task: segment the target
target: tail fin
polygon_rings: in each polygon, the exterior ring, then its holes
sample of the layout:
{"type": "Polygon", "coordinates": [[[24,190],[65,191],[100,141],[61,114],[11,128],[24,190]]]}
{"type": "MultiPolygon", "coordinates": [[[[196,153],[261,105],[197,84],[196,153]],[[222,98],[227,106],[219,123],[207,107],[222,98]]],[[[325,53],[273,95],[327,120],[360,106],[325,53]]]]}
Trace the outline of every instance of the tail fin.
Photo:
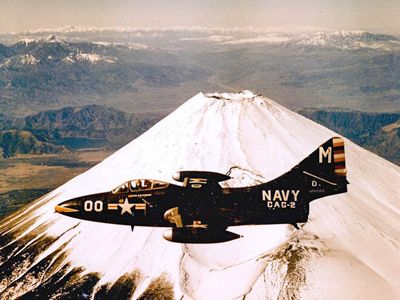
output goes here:
{"type": "Polygon", "coordinates": [[[299,172],[304,179],[304,183],[311,195],[311,200],[328,195],[329,195],[347,192],[347,186],[348,182],[346,176],[347,173],[345,161],[345,157],[344,140],[340,137],[333,137],[320,146],[312,153],[291,170],[299,172]]]}

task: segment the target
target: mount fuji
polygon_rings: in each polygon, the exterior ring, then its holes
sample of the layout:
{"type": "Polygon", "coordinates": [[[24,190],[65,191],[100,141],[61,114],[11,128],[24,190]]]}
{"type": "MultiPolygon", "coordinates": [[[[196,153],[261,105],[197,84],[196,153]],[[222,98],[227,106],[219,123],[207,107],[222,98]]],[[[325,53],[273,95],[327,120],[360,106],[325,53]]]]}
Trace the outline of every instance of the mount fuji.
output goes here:
{"type": "Polygon", "coordinates": [[[130,179],[149,178],[172,182],[172,174],[178,170],[203,170],[225,173],[234,166],[229,186],[244,186],[270,180],[286,172],[326,140],[338,134],[262,96],[245,91],[238,93],[197,94],[142,135],[97,165],[12,215],[2,220],[0,226],[0,299],[267,299],[394,299],[400,297],[400,231],[399,227],[400,209],[400,168],[345,139],[348,186],[348,193],[323,198],[311,204],[309,221],[298,231],[290,225],[243,226],[228,228],[244,237],[227,243],[198,245],[169,243],[162,238],[163,229],[136,227],[133,233],[129,227],[81,221],[54,213],[54,206],[62,201],[87,194],[105,192],[130,179]]]}

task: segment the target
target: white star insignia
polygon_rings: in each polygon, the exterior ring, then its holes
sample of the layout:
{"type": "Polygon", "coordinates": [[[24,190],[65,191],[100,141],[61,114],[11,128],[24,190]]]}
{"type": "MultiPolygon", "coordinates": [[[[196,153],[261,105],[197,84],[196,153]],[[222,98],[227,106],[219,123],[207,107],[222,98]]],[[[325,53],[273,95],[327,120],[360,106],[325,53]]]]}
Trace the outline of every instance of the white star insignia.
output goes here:
{"type": "Polygon", "coordinates": [[[122,204],[117,204],[122,208],[121,215],[122,215],[126,212],[132,215],[133,215],[131,208],[135,205],[129,203],[127,198],[126,198],[124,203],[122,204]]]}

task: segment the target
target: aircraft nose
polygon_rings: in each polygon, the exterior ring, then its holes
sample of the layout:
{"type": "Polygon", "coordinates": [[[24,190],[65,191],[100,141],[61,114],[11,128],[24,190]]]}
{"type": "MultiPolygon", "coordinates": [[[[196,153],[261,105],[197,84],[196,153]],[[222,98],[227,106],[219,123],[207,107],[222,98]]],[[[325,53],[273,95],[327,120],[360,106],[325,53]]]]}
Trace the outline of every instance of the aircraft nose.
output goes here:
{"type": "Polygon", "coordinates": [[[77,201],[73,200],[70,200],[63,202],[55,206],[55,212],[61,213],[62,214],[66,214],[70,213],[79,212],[78,205],[77,201]]]}

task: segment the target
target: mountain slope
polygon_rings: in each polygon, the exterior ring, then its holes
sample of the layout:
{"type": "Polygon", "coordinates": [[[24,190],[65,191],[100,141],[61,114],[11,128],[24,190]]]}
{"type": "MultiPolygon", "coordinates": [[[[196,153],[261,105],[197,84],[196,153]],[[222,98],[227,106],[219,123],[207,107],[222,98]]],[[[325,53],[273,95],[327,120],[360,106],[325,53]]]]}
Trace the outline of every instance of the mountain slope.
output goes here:
{"type": "Polygon", "coordinates": [[[128,113],[109,107],[98,105],[89,105],[81,107],[66,107],[59,110],[53,110],[45,111],[32,115],[21,118],[13,118],[0,114],[0,147],[4,148],[3,155],[7,157],[13,156],[17,153],[55,153],[56,149],[60,150],[60,145],[66,146],[71,149],[92,148],[99,147],[109,147],[115,149],[120,147],[141,134],[149,128],[161,118],[160,114],[154,114],[128,113]],[[33,140],[35,140],[36,146],[33,148],[33,140]],[[38,148],[40,142],[43,150],[38,148]],[[46,145],[46,149],[42,147],[46,145]]]}
{"type": "Polygon", "coordinates": [[[24,118],[20,125],[25,129],[36,133],[43,136],[47,139],[55,139],[71,137],[76,137],[100,139],[107,139],[114,142],[120,135],[137,136],[146,130],[158,120],[162,117],[149,113],[145,115],[141,114],[128,113],[109,107],[97,105],[89,105],[81,107],[67,107],[57,110],[44,111],[37,114],[28,116],[24,118]]]}
{"type": "Polygon", "coordinates": [[[19,153],[24,154],[37,154],[52,153],[56,153],[69,152],[66,148],[62,146],[58,146],[45,142],[37,140],[35,136],[30,132],[26,131],[12,130],[8,130],[6,131],[0,131],[0,150],[2,150],[2,154],[5,158],[9,157],[14,156],[19,153]]]}
{"type": "Polygon", "coordinates": [[[249,92],[237,94],[198,94],[142,135],[91,169],[73,179],[20,212],[3,220],[0,226],[0,297],[42,297],[50,294],[54,300],[66,295],[76,299],[86,299],[90,294],[93,299],[116,298],[148,299],[157,295],[162,299],[235,299],[239,298],[254,299],[321,299],[355,298],[372,299],[394,299],[400,296],[400,286],[398,282],[400,251],[400,231],[398,225],[400,206],[397,188],[400,181],[400,171],[398,167],[346,140],[346,152],[349,186],[348,193],[317,200],[311,204],[310,221],[298,232],[288,225],[246,226],[231,229],[245,237],[231,242],[212,245],[183,245],[166,242],[161,236],[164,229],[136,228],[132,234],[130,228],[80,221],[52,213],[54,205],[72,197],[109,190],[126,180],[136,178],[150,178],[171,181],[171,174],[180,169],[197,169],[225,173],[233,166],[237,166],[232,184],[236,186],[250,184],[258,180],[270,180],[288,170],[335,133],[263,97],[258,97],[249,92]]]}
{"type": "Polygon", "coordinates": [[[347,137],[356,143],[393,162],[399,164],[400,162],[400,113],[371,113],[355,111],[330,110],[302,109],[299,113],[347,137]]]}
{"type": "Polygon", "coordinates": [[[205,71],[198,67],[188,64],[177,63],[175,55],[167,53],[160,53],[144,48],[137,49],[128,45],[107,43],[69,42],[57,39],[53,34],[48,39],[28,39],[22,40],[10,46],[0,45],[0,107],[15,114],[25,115],[33,111],[39,111],[45,106],[52,108],[57,108],[69,105],[77,105],[110,102],[123,97],[126,105],[131,104],[132,94],[142,87],[157,88],[176,87],[183,83],[205,77],[205,71]]]}

